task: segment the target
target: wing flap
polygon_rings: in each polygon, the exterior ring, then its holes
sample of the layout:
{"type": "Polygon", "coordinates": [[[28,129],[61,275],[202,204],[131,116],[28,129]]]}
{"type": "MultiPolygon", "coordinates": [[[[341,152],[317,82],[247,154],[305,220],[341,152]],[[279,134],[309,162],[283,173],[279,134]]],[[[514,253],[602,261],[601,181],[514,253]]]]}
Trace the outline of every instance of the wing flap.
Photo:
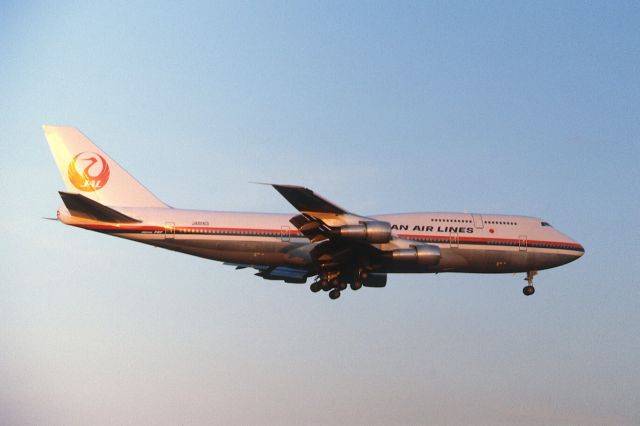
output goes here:
{"type": "Polygon", "coordinates": [[[225,265],[234,266],[238,269],[251,268],[258,270],[258,271],[255,275],[268,280],[280,280],[289,283],[305,283],[308,276],[310,276],[310,270],[303,268],[299,268],[287,266],[276,266],[241,264],[224,262],[225,265]]]}
{"type": "Polygon", "coordinates": [[[290,223],[296,227],[299,231],[313,243],[327,239],[329,234],[325,228],[327,228],[321,220],[312,217],[304,214],[300,214],[290,219],[290,223]]]}
{"type": "Polygon", "coordinates": [[[305,269],[294,268],[285,266],[279,266],[263,271],[254,274],[268,280],[283,280],[290,283],[305,283],[309,272],[305,269]]]}

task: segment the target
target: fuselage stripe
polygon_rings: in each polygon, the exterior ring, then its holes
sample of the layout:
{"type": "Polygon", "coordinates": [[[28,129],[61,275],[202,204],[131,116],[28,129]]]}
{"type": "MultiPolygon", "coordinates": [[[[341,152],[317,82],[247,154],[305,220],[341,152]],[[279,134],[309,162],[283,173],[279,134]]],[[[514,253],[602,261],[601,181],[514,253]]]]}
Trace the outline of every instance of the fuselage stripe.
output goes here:
{"type": "MultiPolygon", "coordinates": [[[[212,235],[230,237],[246,236],[259,237],[269,237],[306,238],[297,229],[229,228],[213,227],[183,227],[183,226],[167,228],[161,226],[137,225],[85,224],[75,225],[82,228],[110,234],[154,234],[158,235],[167,232],[177,235],[192,235],[196,236],[207,235],[212,235]]],[[[457,236],[453,238],[448,235],[433,235],[397,234],[399,238],[420,242],[442,244],[465,245],[502,246],[518,247],[523,246],[534,248],[558,249],[584,252],[584,248],[578,243],[535,240],[504,238],[497,238],[457,236]]]]}

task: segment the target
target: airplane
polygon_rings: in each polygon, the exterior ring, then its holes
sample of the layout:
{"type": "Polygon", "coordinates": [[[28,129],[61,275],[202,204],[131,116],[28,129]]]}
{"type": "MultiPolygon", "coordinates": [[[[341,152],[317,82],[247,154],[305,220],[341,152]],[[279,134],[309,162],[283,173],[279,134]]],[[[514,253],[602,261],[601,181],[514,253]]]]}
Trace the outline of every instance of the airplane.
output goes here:
{"type": "Polygon", "coordinates": [[[173,208],[161,201],[77,129],[72,127],[43,125],[44,133],[67,190],[59,191],[63,204],[57,211],[57,219],[65,224],[204,258],[223,262],[238,269],[253,268],[261,278],[301,284],[311,278],[310,291],[328,291],[330,299],[337,299],[348,286],[354,291],[364,287],[386,287],[388,273],[525,273],[527,282],[522,292],[527,296],[534,294],[533,277],[541,270],[557,267],[576,260],[585,253],[583,246],[557,230],[544,220],[534,217],[490,214],[433,212],[389,214],[362,216],[345,209],[304,187],[280,184],[269,184],[298,211],[294,214],[221,212],[173,208]]]}

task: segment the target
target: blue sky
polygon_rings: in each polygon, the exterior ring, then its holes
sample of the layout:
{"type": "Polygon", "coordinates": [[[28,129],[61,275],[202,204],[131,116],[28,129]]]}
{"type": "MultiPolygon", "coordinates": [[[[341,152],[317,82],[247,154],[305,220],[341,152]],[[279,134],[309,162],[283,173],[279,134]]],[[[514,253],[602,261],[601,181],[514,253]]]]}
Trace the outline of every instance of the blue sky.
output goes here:
{"type": "Polygon", "coordinates": [[[0,124],[3,148],[0,164],[1,249],[0,296],[0,424],[214,423],[257,424],[638,424],[640,420],[639,246],[640,126],[640,8],[636,2],[455,2],[381,3],[368,2],[144,3],[8,2],[0,8],[0,124]],[[168,204],[178,207],[223,210],[293,212],[274,190],[248,182],[263,181],[303,184],[353,211],[366,214],[406,211],[477,211],[541,216],[583,244],[588,252],[577,262],[538,275],[536,296],[522,297],[522,276],[480,275],[392,276],[386,289],[366,289],[333,303],[302,286],[280,285],[212,262],[62,226],[40,218],[55,215],[62,184],[41,131],[41,124],[74,124],[168,204]]]}

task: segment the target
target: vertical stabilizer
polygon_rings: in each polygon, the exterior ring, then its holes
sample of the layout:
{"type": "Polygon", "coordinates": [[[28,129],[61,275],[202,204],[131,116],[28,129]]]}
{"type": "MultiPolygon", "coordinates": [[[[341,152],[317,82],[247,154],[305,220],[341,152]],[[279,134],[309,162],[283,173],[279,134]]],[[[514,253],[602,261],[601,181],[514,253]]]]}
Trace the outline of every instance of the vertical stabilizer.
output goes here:
{"type": "Polygon", "coordinates": [[[45,135],[68,192],[81,194],[90,199],[108,206],[125,207],[168,207],[107,155],[88,138],[77,129],[72,127],[43,125],[45,135]]]}

